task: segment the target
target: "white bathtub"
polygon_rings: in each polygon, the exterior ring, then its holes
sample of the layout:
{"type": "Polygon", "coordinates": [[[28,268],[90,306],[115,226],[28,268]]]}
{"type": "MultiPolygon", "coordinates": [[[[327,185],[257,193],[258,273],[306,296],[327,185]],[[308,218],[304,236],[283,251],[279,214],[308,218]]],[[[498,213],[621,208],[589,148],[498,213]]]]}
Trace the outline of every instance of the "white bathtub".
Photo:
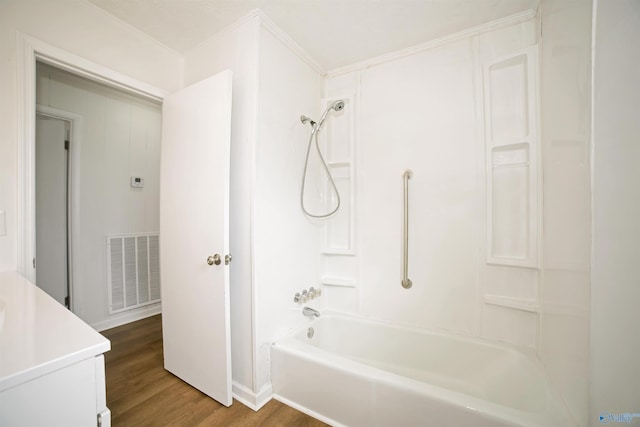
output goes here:
{"type": "Polygon", "coordinates": [[[275,398],[308,414],[335,426],[472,426],[476,427],[515,426],[573,426],[558,397],[546,382],[543,368],[535,358],[510,347],[470,338],[402,328],[346,316],[324,314],[308,324],[315,331],[312,338],[307,337],[308,328],[275,343],[271,348],[271,379],[275,398]]]}

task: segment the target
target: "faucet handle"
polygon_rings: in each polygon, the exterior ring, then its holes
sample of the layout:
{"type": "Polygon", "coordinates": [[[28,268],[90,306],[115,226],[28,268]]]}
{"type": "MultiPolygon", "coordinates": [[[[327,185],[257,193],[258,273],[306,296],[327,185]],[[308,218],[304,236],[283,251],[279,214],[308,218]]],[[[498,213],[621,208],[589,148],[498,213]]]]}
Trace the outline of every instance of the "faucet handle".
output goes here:
{"type": "Polygon", "coordinates": [[[296,303],[300,303],[301,301],[301,297],[300,293],[296,293],[293,300],[296,303]]]}
{"type": "Polygon", "coordinates": [[[308,292],[309,298],[313,299],[316,295],[316,291],[314,287],[313,286],[309,288],[308,292]]]}
{"type": "Polygon", "coordinates": [[[302,291],[301,296],[301,301],[303,302],[307,302],[309,298],[309,295],[307,290],[306,289],[302,291]]]}

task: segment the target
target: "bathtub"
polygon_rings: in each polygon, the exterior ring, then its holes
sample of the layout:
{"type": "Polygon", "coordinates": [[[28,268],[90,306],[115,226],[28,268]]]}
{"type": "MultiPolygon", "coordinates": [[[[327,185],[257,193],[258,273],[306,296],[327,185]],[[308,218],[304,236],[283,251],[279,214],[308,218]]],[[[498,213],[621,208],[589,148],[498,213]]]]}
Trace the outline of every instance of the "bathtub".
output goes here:
{"type": "Polygon", "coordinates": [[[543,368],[534,356],[525,354],[512,347],[477,339],[404,328],[382,323],[334,314],[323,315],[298,332],[273,344],[271,348],[271,376],[274,398],[334,426],[457,426],[491,427],[504,426],[574,426],[560,400],[547,383],[543,368]],[[310,326],[314,336],[308,337],[310,326]]]}

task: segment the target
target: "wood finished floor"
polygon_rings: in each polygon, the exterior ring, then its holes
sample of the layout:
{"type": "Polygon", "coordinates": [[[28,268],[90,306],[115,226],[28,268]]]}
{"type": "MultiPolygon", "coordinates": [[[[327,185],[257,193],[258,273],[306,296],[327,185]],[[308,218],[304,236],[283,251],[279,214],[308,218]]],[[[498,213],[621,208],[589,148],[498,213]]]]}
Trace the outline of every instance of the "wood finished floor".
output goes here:
{"type": "Polygon", "coordinates": [[[117,427],[142,426],[253,426],[268,427],[325,426],[327,425],[273,399],[256,413],[236,400],[228,409],[171,374],[163,368],[161,316],[157,315],[149,318],[102,332],[111,342],[112,350],[105,355],[106,369],[107,405],[112,413],[112,426],[117,427]]]}

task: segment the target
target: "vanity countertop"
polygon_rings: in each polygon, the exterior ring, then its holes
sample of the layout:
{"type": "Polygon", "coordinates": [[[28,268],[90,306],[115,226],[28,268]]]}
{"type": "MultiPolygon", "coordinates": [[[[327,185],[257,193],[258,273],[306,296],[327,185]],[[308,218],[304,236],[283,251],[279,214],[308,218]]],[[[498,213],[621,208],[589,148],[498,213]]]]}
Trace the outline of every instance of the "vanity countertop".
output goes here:
{"type": "Polygon", "coordinates": [[[66,367],[88,358],[97,356],[110,350],[110,342],[104,337],[36,286],[15,272],[0,273],[0,392],[62,368],[66,367]]]}

